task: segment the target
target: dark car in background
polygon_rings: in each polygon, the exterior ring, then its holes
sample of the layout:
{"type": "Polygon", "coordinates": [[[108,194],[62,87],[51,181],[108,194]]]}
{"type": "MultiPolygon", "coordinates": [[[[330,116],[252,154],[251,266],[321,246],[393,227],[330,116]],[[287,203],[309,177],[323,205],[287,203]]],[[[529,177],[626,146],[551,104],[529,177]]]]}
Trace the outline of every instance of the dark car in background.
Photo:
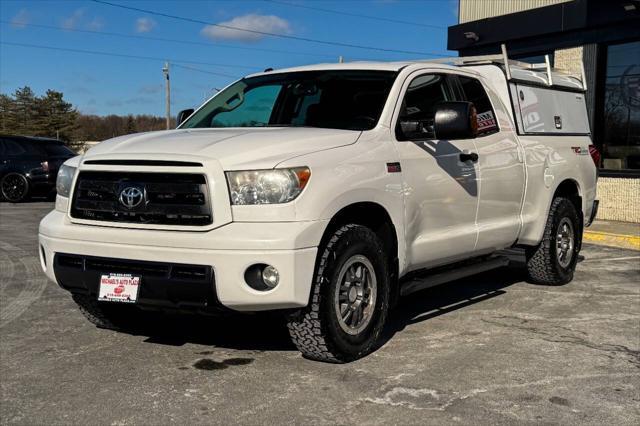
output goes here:
{"type": "Polygon", "coordinates": [[[34,137],[0,135],[0,198],[12,202],[19,202],[25,200],[31,196],[51,196],[55,194],[56,175],[61,164],[76,154],[61,141],[53,139],[34,137]]]}

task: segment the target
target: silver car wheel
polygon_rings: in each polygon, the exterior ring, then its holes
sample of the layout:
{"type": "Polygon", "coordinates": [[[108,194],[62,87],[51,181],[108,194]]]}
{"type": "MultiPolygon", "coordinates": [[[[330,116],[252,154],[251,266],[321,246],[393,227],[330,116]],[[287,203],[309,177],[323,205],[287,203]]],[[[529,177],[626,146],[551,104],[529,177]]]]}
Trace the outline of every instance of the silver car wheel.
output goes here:
{"type": "Polygon", "coordinates": [[[556,237],[556,251],[558,262],[563,268],[567,268],[570,264],[573,258],[574,252],[574,231],[573,226],[569,218],[563,217],[559,224],[556,237]]]}
{"type": "Polygon", "coordinates": [[[351,335],[356,335],[363,331],[369,324],[374,314],[377,294],[377,284],[375,272],[372,263],[363,255],[354,255],[346,261],[339,272],[335,295],[335,310],[340,327],[345,332],[351,335]]]}

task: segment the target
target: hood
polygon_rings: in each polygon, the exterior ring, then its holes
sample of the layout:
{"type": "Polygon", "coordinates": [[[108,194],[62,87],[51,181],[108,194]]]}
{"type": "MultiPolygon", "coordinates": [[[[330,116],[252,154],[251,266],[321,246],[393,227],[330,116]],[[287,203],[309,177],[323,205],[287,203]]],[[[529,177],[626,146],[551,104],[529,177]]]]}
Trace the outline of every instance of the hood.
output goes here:
{"type": "Polygon", "coordinates": [[[85,155],[85,160],[94,157],[105,159],[111,154],[119,158],[146,159],[146,155],[163,156],[172,159],[186,155],[218,160],[225,170],[273,168],[280,162],[302,155],[355,143],[362,132],[347,130],[298,127],[294,128],[266,128],[182,129],[134,134],[107,140],[91,148],[85,155]]]}

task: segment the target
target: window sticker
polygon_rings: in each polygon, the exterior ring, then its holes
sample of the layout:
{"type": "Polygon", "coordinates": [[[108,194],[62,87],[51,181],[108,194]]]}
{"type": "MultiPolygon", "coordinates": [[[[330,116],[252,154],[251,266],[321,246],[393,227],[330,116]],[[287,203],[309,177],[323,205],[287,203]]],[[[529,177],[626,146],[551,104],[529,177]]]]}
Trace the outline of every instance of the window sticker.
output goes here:
{"type": "Polygon", "coordinates": [[[484,112],[477,115],[478,129],[479,132],[484,132],[493,130],[497,128],[497,124],[493,113],[491,110],[484,112]]]}

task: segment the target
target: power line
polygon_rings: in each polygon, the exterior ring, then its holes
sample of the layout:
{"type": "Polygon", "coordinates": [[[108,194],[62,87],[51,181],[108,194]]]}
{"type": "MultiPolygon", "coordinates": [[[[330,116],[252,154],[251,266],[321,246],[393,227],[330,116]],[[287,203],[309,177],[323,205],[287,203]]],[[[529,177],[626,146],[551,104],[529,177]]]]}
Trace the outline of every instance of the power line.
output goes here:
{"type": "MultiPolygon", "coordinates": [[[[52,46],[38,45],[31,44],[0,41],[0,45],[5,45],[22,47],[42,49],[46,50],[63,51],[77,53],[98,55],[116,57],[120,57],[134,59],[160,61],[169,61],[175,64],[180,64],[215,65],[211,63],[192,61],[177,59],[132,55],[109,52],[66,48],[52,46]]],[[[213,71],[207,71],[209,74],[236,79],[240,77],[237,76],[213,71]]]]}
{"type": "Polygon", "coordinates": [[[436,25],[393,19],[369,15],[360,14],[337,10],[305,5],[279,0],[263,0],[261,1],[299,8],[335,14],[368,19],[373,20],[393,23],[406,25],[410,25],[428,28],[439,29],[445,29],[445,27],[436,25]]]}
{"type": "MultiPolygon", "coordinates": [[[[271,49],[249,47],[237,46],[215,43],[217,44],[187,40],[173,39],[160,37],[136,35],[121,33],[71,28],[70,29],[47,25],[27,23],[20,22],[19,25],[23,26],[48,29],[64,32],[72,32],[112,36],[117,37],[155,41],[170,42],[194,45],[204,46],[212,48],[221,48],[236,49],[254,51],[262,51],[272,53],[280,53],[290,55],[298,55],[328,58],[334,58],[339,55],[319,54],[271,49]]],[[[0,20],[0,24],[11,25],[15,25],[15,22],[0,20]]]]}
{"type": "MultiPolygon", "coordinates": [[[[222,75],[219,73],[213,72],[211,71],[193,67],[189,66],[182,65],[174,63],[171,63],[172,67],[176,68],[180,68],[192,71],[209,74],[214,75],[222,75]]],[[[240,77],[228,75],[223,75],[227,77],[240,78],[240,77]]]]}
{"type": "Polygon", "coordinates": [[[369,46],[323,40],[268,32],[248,29],[224,24],[214,23],[192,18],[168,14],[151,10],[118,4],[102,0],[91,0],[92,2],[118,8],[140,12],[152,15],[205,25],[213,26],[227,29],[280,38],[335,46],[385,52],[445,57],[450,55],[437,53],[399,50],[369,46]]]}

